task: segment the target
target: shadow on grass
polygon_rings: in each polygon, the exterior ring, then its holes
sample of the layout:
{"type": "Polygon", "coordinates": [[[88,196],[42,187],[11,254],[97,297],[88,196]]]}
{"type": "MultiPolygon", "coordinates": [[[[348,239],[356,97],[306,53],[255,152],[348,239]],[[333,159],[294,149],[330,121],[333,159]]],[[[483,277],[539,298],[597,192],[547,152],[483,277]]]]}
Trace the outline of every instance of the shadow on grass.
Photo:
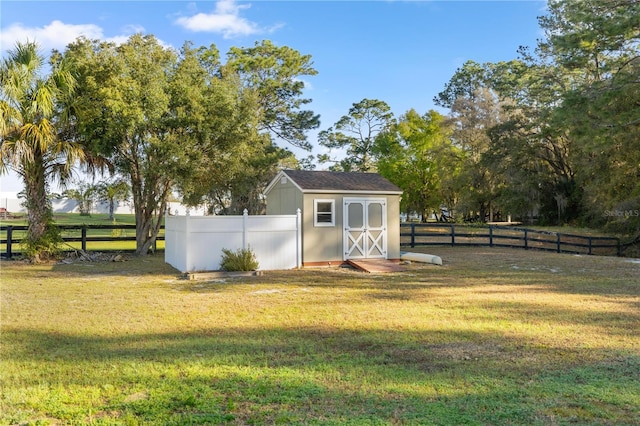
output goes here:
{"type": "Polygon", "coordinates": [[[412,332],[383,330],[344,330],[317,328],[289,329],[244,329],[213,329],[196,332],[138,334],[108,337],[82,336],[32,330],[3,329],[3,362],[21,366],[23,377],[11,383],[14,372],[9,372],[7,387],[28,393],[35,386],[45,386],[51,394],[74,388],[76,393],[85,388],[97,394],[92,406],[78,412],[66,407],[75,405],[73,393],[52,397],[56,407],[43,409],[58,419],[81,422],[88,411],[123,420],[127,415],[143,423],[172,424],[197,423],[318,423],[537,424],[576,422],[583,424],[632,424],[640,415],[640,353],[588,349],[566,346],[542,347],[524,339],[473,331],[412,332]]]}

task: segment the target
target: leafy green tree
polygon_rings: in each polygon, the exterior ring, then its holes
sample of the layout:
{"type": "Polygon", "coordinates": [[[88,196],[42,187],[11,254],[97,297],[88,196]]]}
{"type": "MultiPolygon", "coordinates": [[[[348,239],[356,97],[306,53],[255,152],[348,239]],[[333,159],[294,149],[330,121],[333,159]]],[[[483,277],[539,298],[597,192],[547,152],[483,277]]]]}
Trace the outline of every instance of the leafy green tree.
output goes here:
{"type": "Polygon", "coordinates": [[[490,221],[498,209],[496,205],[501,189],[501,177],[485,158],[491,150],[490,130],[504,119],[506,112],[504,108],[506,101],[495,88],[502,79],[495,79],[496,74],[504,74],[504,69],[510,66],[505,63],[494,64],[490,63],[480,64],[468,60],[452,77],[443,90],[434,98],[434,102],[438,105],[450,108],[450,117],[454,130],[452,137],[455,145],[460,149],[461,171],[448,183],[451,190],[457,194],[458,209],[465,211],[466,218],[478,218],[483,221],[488,217],[490,221]]]}
{"type": "Polygon", "coordinates": [[[215,57],[214,47],[194,49],[185,44],[182,53],[182,57],[171,84],[173,118],[177,127],[184,129],[180,133],[180,144],[192,146],[185,153],[176,187],[188,205],[207,204],[212,212],[219,214],[242,214],[244,208],[255,214],[262,211],[261,189],[276,173],[276,167],[281,159],[291,156],[290,152],[275,145],[270,134],[262,129],[263,117],[260,105],[261,95],[257,88],[243,85],[240,75],[236,74],[231,67],[215,65],[211,59],[215,57]]]}
{"type": "MultiPolygon", "coordinates": [[[[227,64],[221,65],[217,60],[217,50],[201,48],[193,52],[183,52],[184,59],[179,72],[191,74],[176,79],[177,93],[187,94],[191,101],[205,97],[206,104],[216,107],[200,109],[207,111],[202,128],[209,142],[190,155],[187,163],[192,165],[198,178],[190,181],[196,183],[189,186],[179,185],[187,203],[192,205],[206,203],[215,214],[241,214],[245,208],[253,215],[264,211],[262,191],[282,166],[297,167],[298,163],[288,149],[279,146],[280,141],[309,150],[306,132],[319,126],[318,116],[302,108],[311,101],[302,97],[304,84],[301,78],[317,74],[308,55],[303,55],[288,47],[278,47],[266,40],[250,48],[233,48],[229,50],[227,64]],[[200,95],[191,94],[195,87],[200,95]]],[[[197,116],[191,112],[190,119],[197,116]]]]}
{"type": "Polygon", "coordinates": [[[168,91],[169,79],[173,72],[177,59],[173,51],[161,46],[153,36],[135,35],[121,45],[80,39],[68,46],[64,58],[71,62],[78,76],[79,88],[74,105],[78,123],[78,138],[91,145],[95,151],[111,157],[118,171],[130,181],[136,221],[136,253],[146,254],[155,241],[161,225],[182,149],[174,133],[168,131],[165,121],[170,99],[168,91]]]}
{"type": "Polygon", "coordinates": [[[280,139],[300,148],[311,150],[306,132],[319,127],[319,117],[310,110],[301,109],[312,100],[302,97],[304,89],[303,77],[316,75],[310,55],[305,55],[287,46],[278,47],[268,40],[264,40],[253,47],[247,48],[232,47],[228,53],[226,68],[238,74],[244,87],[252,89],[257,93],[259,122],[259,131],[268,131],[274,140],[280,139]]]}
{"type": "Polygon", "coordinates": [[[574,155],[576,140],[567,130],[565,119],[558,112],[566,92],[574,83],[573,73],[556,64],[534,57],[525,49],[521,49],[522,61],[512,61],[516,66],[503,70],[501,75],[493,74],[493,83],[514,102],[506,121],[493,131],[492,158],[497,159],[497,153],[503,152],[513,162],[510,166],[505,160],[500,167],[509,183],[501,197],[504,201],[506,192],[511,200],[507,200],[513,206],[512,200],[524,208],[522,195],[526,193],[531,201],[530,208],[537,207],[542,222],[563,224],[577,220],[583,207],[583,191],[576,177],[579,169],[574,155]]]}
{"type": "Polygon", "coordinates": [[[66,62],[54,62],[49,76],[41,76],[45,65],[45,59],[35,42],[17,43],[15,49],[10,50],[0,66],[0,172],[4,173],[11,168],[22,178],[28,213],[27,256],[42,257],[54,253],[60,239],[54,222],[48,194],[50,182],[57,180],[63,181],[70,177],[75,162],[87,160],[85,148],[80,142],[65,137],[65,129],[68,125],[66,112],[76,84],[66,62]]]}
{"type": "Polygon", "coordinates": [[[332,163],[331,170],[372,172],[376,169],[374,153],[374,146],[376,137],[387,130],[392,125],[394,118],[389,106],[385,102],[374,99],[364,99],[359,102],[353,104],[348,113],[339,119],[334,126],[319,133],[318,138],[320,145],[330,150],[337,149],[345,152],[345,157],[341,159],[331,158],[330,153],[319,155],[318,160],[322,163],[332,163]]]}
{"type": "Polygon", "coordinates": [[[441,92],[433,98],[433,102],[437,105],[447,108],[452,108],[456,100],[460,98],[474,99],[478,90],[482,88],[490,88],[492,80],[490,76],[493,65],[490,63],[480,64],[470,59],[464,63],[454,74],[441,92]]]}
{"type": "Polygon", "coordinates": [[[432,212],[440,212],[442,205],[446,206],[450,214],[453,210],[452,199],[452,189],[446,184],[459,172],[460,150],[451,143],[452,130],[451,125],[444,116],[432,110],[421,116],[413,108],[398,119],[398,121],[376,139],[375,150],[378,160],[377,164],[378,172],[403,189],[401,204],[402,211],[407,213],[418,212],[425,223],[432,212]]]}
{"type": "Polygon", "coordinates": [[[569,76],[556,66],[542,63],[522,48],[521,59],[505,62],[480,64],[470,61],[459,69],[435,100],[440,105],[450,107],[456,120],[466,120],[475,130],[459,128],[458,135],[463,134],[485,142],[467,160],[478,163],[479,167],[467,168],[460,183],[463,196],[461,202],[468,209],[479,211],[482,218],[487,212],[497,208],[525,216],[536,209],[544,220],[565,222],[577,218],[581,204],[581,191],[575,179],[575,167],[570,148],[572,142],[555,113],[565,90],[570,84],[569,76]],[[488,115],[468,106],[476,104],[488,106],[488,102],[494,104],[493,113],[488,115]],[[473,125],[482,117],[486,118],[483,126],[473,125]]]}
{"type": "Polygon", "coordinates": [[[472,218],[477,214],[481,221],[494,219],[494,214],[499,209],[496,204],[501,185],[501,178],[485,161],[486,154],[490,151],[491,143],[488,131],[504,120],[504,107],[496,93],[486,87],[475,90],[472,97],[457,97],[451,109],[451,118],[454,124],[453,141],[460,148],[463,165],[459,177],[461,181],[460,207],[468,212],[467,216],[472,218]]]}
{"type": "Polygon", "coordinates": [[[576,179],[584,189],[586,216],[590,223],[615,225],[621,230],[640,234],[640,218],[635,215],[606,216],[605,211],[633,211],[640,208],[640,115],[638,107],[640,98],[640,3],[633,0],[623,0],[607,2],[588,0],[577,2],[558,0],[549,3],[549,14],[539,20],[547,38],[537,46],[540,57],[561,67],[571,78],[571,83],[563,93],[562,102],[555,111],[556,121],[563,123],[565,132],[574,142],[571,153],[577,167],[576,179]]]}
{"type": "Polygon", "coordinates": [[[520,60],[481,65],[471,61],[459,69],[435,100],[439,105],[451,108],[459,98],[474,99],[473,91],[481,87],[492,90],[499,100],[506,105],[505,118],[487,130],[490,142],[481,160],[498,177],[495,202],[522,211],[537,204],[543,219],[564,223],[582,219],[591,225],[614,225],[619,229],[640,233],[640,216],[606,216],[606,212],[632,212],[640,207],[639,152],[640,120],[637,107],[640,100],[640,3],[634,0],[601,1],[597,0],[554,0],[549,2],[547,14],[538,19],[546,36],[540,40],[533,54],[524,48],[520,50],[520,60]],[[534,202],[526,203],[524,194],[534,202]]]}
{"type": "Polygon", "coordinates": [[[130,181],[136,220],[137,252],[144,255],[155,241],[171,191],[177,191],[187,205],[197,205],[211,200],[213,195],[220,198],[223,212],[235,211],[243,207],[259,211],[260,196],[255,189],[268,181],[279,163],[292,154],[276,146],[274,138],[279,138],[300,146],[305,144],[305,130],[317,125],[317,116],[299,108],[310,101],[301,98],[303,83],[298,79],[302,75],[314,75],[309,58],[289,48],[279,48],[266,41],[252,49],[231,49],[227,64],[220,63],[218,50],[213,46],[195,48],[187,42],[178,54],[161,46],[152,36],[134,35],[122,46],[79,39],[64,52],[77,69],[82,88],[76,103],[80,137],[91,142],[96,151],[110,154],[119,172],[130,181]]]}

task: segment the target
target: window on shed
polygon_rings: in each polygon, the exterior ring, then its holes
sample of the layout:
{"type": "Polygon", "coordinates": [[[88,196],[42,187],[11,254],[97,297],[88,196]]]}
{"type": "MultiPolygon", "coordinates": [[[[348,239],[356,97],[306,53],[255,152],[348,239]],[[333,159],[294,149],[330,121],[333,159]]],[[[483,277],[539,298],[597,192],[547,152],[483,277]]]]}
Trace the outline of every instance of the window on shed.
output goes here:
{"type": "Polygon", "coordinates": [[[319,199],[314,201],[314,226],[335,226],[335,200],[325,200],[319,199]]]}

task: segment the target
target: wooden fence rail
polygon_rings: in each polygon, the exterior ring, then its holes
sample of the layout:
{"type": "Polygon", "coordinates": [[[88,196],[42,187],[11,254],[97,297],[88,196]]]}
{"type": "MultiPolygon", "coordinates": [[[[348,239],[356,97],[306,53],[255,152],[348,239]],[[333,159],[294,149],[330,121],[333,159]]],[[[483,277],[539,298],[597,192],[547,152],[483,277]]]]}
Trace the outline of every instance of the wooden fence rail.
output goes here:
{"type": "MultiPolygon", "coordinates": [[[[82,250],[87,251],[87,247],[98,242],[115,242],[136,241],[135,231],[136,225],[59,225],[63,242],[68,243],[79,243],[82,250]]],[[[20,243],[26,234],[28,227],[24,225],[15,226],[11,225],[1,225],[0,232],[4,238],[0,239],[0,245],[4,250],[0,251],[0,256],[10,259],[15,256],[20,254],[20,243]]],[[[163,226],[161,232],[155,241],[164,241],[164,228],[163,226]]],[[[109,248],[104,248],[100,251],[109,251],[109,248]]],[[[121,248],[111,250],[123,251],[121,248]]],[[[154,251],[158,247],[154,245],[154,251]]]]}
{"type": "MultiPolygon", "coordinates": [[[[492,225],[483,226],[456,224],[430,224],[406,223],[401,225],[400,235],[402,247],[449,245],[503,247],[532,249],[580,254],[621,255],[621,239],[613,237],[597,237],[536,230],[516,227],[492,225]]],[[[92,244],[98,242],[114,242],[135,241],[135,225],[59,225],[65,243],[80,243],[80,248],[85,251],[92,244]]],[[[0,256],[10,258],[20,254],[19,245],[27,230],[27,226],[2,225],[0,229],[1,234],[0,245],[4,250],[0,251],[0,256]]],[[[156,241],[165,241],[164,226],[156,241]]],[[[100,251],[110,250],[105,248],[100,251]]]]}
{"type": "Polygon", "coordinates": [[[456,224],[406,224],[401,224],[401,246],[407,247],[445,245],[505,247],[542,250],[578,254],[621,255],[621,239],[614,237],[597,237],[562,233],[507,226],[491,225],[484,226],[456,224]]]}

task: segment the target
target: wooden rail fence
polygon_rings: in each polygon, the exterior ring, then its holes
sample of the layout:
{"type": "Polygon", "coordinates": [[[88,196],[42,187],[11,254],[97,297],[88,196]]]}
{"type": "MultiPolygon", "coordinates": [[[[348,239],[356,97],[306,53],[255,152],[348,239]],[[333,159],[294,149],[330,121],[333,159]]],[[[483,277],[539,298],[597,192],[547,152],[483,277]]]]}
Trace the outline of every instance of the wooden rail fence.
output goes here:
{"type": "Polygon", "coordinates": [[[401,246],[408,247],[444,245],[504,247],[542,250],[567,253],[595,255],[621,255],[621,239],[614,237],[598,237],[537,230],[509,226],[491,225],[484,226],[456,224],[433,224],[403,223],[401,227],[401,246]]]}
{"type": "MultiPolygon", "coordinates": [[[[456,224],[437,224],[403,223],[400,230],[401,246],[406,247],[449,245],[472,246],[505,247],[542,250],[578,254],[621,255],[621,239],[614,237],[597,237],[536,230],[509,226],[490,225],[484,226],[456,224]]],[[[60,225],[63,241],[67,243],[80,243],[78,248],[86,251],[99,242],[116,242],[135,241],[135,225],[60,225]]],[[[20,254],[20,243],[26,232],[27,226],[2,225],[0,229],[1,234],[0,245],[2,249],[0,256],[10,258],[20,254]]],[[[156,241],[165,241],[164,227],[156,241]]],[[[108,251],[110,248],[101,248],[100,251],[108,251]]],[[[122,251],[121,247],[113,250],[122,251]]]]}
{"type": "MultiPolygon", "coordinates": [[[[87,248],[92,249],[95,243],[136,241],[135,233],[136,225],[59,225],[63,242],[67,243],[80,243],[78,248],[87,251],[87,248]]],[[[15,256],[20,254],[20,243],[26,234],[28,227],[24,225],[15,226],[13,225],[2,225],[0,228],[1,235],[0,244],[1,249],[0,256],[10,259],[15,256]]],[[[163,227],[156,241],[164,241],[164,227],[163,227]]],[[[101,248],[100,251],[107,251],[111,250],[124,251],[121,247],[112,249],[108,248],[101,248]]],[[[67,247],[69,251],[78,244],[67,247]]],[[[154,245],[154,250],[158,248],[154,245]]]]}

